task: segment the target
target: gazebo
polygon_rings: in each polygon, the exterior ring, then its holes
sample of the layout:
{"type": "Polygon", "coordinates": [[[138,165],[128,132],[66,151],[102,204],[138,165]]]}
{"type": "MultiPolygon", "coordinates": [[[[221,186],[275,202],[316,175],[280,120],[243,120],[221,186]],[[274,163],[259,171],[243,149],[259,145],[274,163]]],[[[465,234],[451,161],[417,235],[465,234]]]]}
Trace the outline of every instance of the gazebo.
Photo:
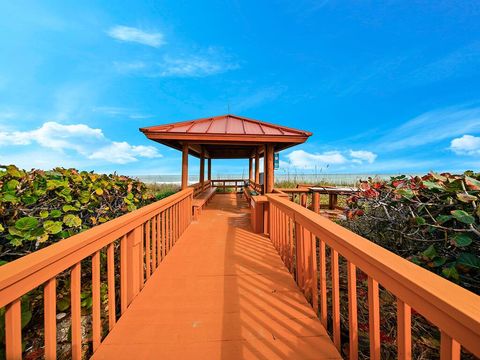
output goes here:
{"type": "Polygon", "coordinates": [[[188,187],[188,155],[192,155],[200,159],[200,167],[199,182],[204,184],[205,158],[208,162],[208,180],[211,180],[212,159],[237,159],[244,158],[249,159],[249,180],[258,184],[260,180],[260,168],[259,163],[260,157],[264,158],[264,170],[263,193],[271,193],[274,186],[274,153],[298,144],[304,143],[312,133],[307,131],[300,130],[235,115],[229,114],[218,116],[142,128],[140,130],[149,139],[178,150],[182,151],[182,190],[188,187]],[[252,165],[255,159],[254,171],[252,165]]]}

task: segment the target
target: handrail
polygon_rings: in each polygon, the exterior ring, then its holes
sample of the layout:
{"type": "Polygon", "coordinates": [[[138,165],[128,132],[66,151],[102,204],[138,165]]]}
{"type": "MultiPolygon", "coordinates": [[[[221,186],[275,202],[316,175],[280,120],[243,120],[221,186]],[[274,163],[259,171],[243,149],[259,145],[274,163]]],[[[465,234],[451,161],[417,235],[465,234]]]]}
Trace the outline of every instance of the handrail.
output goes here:
{"type": "Polygon", "coordinates": [[[81,261],[91,256],[92,261],[93,335],[93,350],[97,349],[101,341],[100,290],[100,251],[106,247],[108,270],[109,331],[113,327],[117,319],[115,304],[114,242],[120,239],[120,290],[121,313],[123,313],[133,298],[140,290],[181,235],[191,222],[191,208],[193,189],[189,188],[168,197],[78,234],[6,264],[0,268],[0,308],[6,306],[6,358],[21,358],[21,322],[20,298],[28,292],[44,284],[45,322],[45,350],[46,358],[54,358],[56,346],[55,320],[56,310],[56,276],[71,267],[72,355],[73,359],[81,359],[81,336],[80,301],[81,261]]]}
{"type": "Polygon", "coordinates": [[[216,180],[211,180],[212,182],[212,186],[216,186],[218,191],[222,193],[225,193],[227,188],[231,188],[235,189],[235,192],[237,192],[239,188],[243,187],[243,183],[244,184],[246,180],[242,179],[214,179],[216,180]]]}
{"type": "MultiPolygon", "coordinates": [[[[333,321],[333,335],[335,344],[340,350],[340,319],[338,261],[339,254],[347,260],[349,287],[349,310],[356,309],[356,281],[355,272],[356,266],[368,275],[369,292],[370,340],[371,358],[378,358],[380,354],[379,309],[378,290],[379,283],[397,297],[399,336],[397,340],[400,354],[410,354],[411,337],[410,332],[410,312],[412,307],[441,330],[441,359],[460,358],[460,344],[475,355],[480,357],[480,297],[471,292],[432,273],[329,220],[301,206],[276,195],[266,195],[270,205],[270,237],[285,261],[293,270],[293,246],[297,252],[297,280],[300,286],[312,295],[312,305],[318,308],[316,261],[312,255],[317,252],[315,237],[320,240],[320,288],[326,292],[325,269],[325,245],[331,248],[333,321]],[[288,231],[293,227],[296,231],[288,231]],[[313,284],[308,290],[308,284],[313,284]]],[[[351,313],[354,318],[353,322],[349,318],[350,353],[356,353],[358,344],[356,314],[351,313]]],[[[327,316],[326,301],[326,294],[321,294],[321,318],[325,325],[327,316]]]]}

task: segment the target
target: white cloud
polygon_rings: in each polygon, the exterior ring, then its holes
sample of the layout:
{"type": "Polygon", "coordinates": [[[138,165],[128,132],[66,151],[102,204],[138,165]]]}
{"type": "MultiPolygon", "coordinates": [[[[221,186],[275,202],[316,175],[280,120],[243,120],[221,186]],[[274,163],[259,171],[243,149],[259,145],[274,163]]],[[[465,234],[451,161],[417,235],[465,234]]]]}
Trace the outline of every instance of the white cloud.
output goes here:
{"type": "Polygon", "coordinates": [[[295,150],[290,153],[286,155],[289,161],[291,167],[306,169],[313,169],[317,166],[321,166],[342,164],[347,162],[347,159],[338,151],[331,151],[320,153],[309,153],[303,150],[295,150]]]}
{"type": "Polygon", "coordinates": [[[450,149],[459,155],[480,155],[480,137],[469,135],[463,135],[462,137],[453,139],[450,145],[450,149]]]}
{"type": "Polygon", "coordinates": [[[153,47],[159,47],[165,43],[164,36],[162,33],[156,32],[147,32],[134,27],[122,26],[118,25],[113,27],[106,32],[111,37],[121,41],[128,42],[134,42],[153,47]]]}
{"type": "Polygon", "coordinates": [[[338,168],[339,167],[345,168],[345,166],[362,164],[366,163],[371,164],[376,160],[378,154],[364,150],[359,150],[355,151],[351,150],[349,152],[336,150],[319,153],[310,153],[303,150],[295,150],[285,156],[288,161],[280,160],[280,168],[295,168],[309,170],[332,167],[338,168]]]}
{"type": "Polygon", "coordinates": [[[235,69],[239,66],[216,60],[211,60],[205,57],[197,56],[193,56],[181,58],[174,58],[166,56],[163,61],[157,64],[159,71],[154,74],[154,76],[165,77],[203,77],[221,73],[235,69]]]}
{"type": "Polygon", "coordinates": [[[377,157],[377,154],[374,153],[369,151],[361,150],[356,151],[350,150],[350,155],[353,159],[352,161],[359,163],[365,161],[369,163],[373,163],[377,157]]]}
{"type": "Polygon", "coordinates": [[[118,142],[112,141],[105,137],[101,129],[95,129],[83,124],[66,125],[55,122],[46,122],[38,129],[27,131],[0,131],[0,146],[17,145],[17,146],[28,145],[36,143],[42,147],[59,152],[72,151],[88,159],[100,160],[106,163],[113,163],[122,164],[137,161],[139,157],[150,158],[160,157],[161,156],[155,147],[151,146],[139,146],[131,145],[126,142],[118,142]]]}

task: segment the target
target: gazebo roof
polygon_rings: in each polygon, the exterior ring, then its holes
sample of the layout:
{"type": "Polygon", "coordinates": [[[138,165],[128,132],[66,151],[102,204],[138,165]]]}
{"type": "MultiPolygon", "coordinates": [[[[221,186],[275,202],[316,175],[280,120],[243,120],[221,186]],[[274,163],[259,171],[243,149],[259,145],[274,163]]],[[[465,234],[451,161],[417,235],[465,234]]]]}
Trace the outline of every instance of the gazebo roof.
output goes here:
{"type": "Polygon", "coordinates": [[[189,154],[199,157],[203,147],[206,158],[247,158],[252,157],[257,147],[266,143],[273,143],[276,152],[304,142],[313,134],[310,132],[286,127],[235,115],[229,114],[218,116],[143,128],[139,129],[150,139],[181,151],[183,142],[189,143],[189,154]]]}

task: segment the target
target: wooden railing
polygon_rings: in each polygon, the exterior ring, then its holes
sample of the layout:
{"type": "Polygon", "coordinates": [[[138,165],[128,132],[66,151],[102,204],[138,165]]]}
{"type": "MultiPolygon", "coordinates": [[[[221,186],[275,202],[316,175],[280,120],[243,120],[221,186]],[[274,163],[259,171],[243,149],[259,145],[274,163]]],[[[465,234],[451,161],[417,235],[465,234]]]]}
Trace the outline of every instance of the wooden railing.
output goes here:
{"type": "Polygon", "coordinates": [[[207,180],[203,182],[203,184],[199,182],[191,185],[188,187],[193,188],[193,196],[195,197],[202,193],[204,191],[212,186],[212,182],[211,180],[207,180]]]}
{"type": "Polygon", "coordinates": [[[211,180],[212,182],[212,186],[217,187],[217,192],[221,193],[225,193],[228,192],[227,189],[232,190],[236,193],[240,188],[241,190],[244,185],[245,181],[244,179],[214,179],[216,180],[211,180]]]}
{"type": "Polygon", "coordinates": [[[61,272],[68,271],[70,279],[71,319],[71,359],[82,359],[81,279],[82,272],[81,261],[85,261],[91,269],[92,313],[92,332],[93,352],[97,349],[105,335],[102,324],[101,314],[104,309],[101,302],[101,278],[105,279],[108,290],[108,331],[110,331],[135,297],[191,222],[193,189],[186,189],[157,202],[71,237],[2,266],[0,274],[0,308],[6,307],[5,319],[6,337],[6,359],[18,359],[22,358],[21,296],[43,285],[45,359],[56,359],[57,338],[56,299],[57,282],[56,278],[61,272]],[[119,284],[120,305],[118,308],[115,289],[119,284]],[[101,269],[106,267],[106,274],[101,274],[101,269]],[[120,284],[115,281],[118,276],[120,284]],[[119,265],[115,265],[119,258],[119,265]]]}
{"type": "Polygon", "coordinates": [[[380,323],[379,284],[395,296],[397,303],[397,333],[398,359],[411,359],[411,318],[412,308],[439,329],[441,333],[440,351],[441,359],[460,359],[461,346],[480,358],[480,297],[394,254],[366,239],[303,207],[277,195],[267,195],[269,206],[270,237],[286,265],[294,275],[299,286],[304,292],[326,328],[328,319],[327,296],[331,295],[332,313],[333,341],[337,348],[341,350],[340,313],[339,256],[346,260],[348,284],[348,330],[350,359],[358,359],[357,281],[356,274],[357,267],[368,276],[368,285],[369,343],[371,359],[380,359],[380,323]],[[329,248],[330,257],[331,289],[327,290],[326,248],[329,248]]]}
{"type": "Polygon", "coordinates": [[[263,187],[262,185],[251,180],[250,181],[250,187],[259,194],[262,194],[263,192],[263,187]]]}

